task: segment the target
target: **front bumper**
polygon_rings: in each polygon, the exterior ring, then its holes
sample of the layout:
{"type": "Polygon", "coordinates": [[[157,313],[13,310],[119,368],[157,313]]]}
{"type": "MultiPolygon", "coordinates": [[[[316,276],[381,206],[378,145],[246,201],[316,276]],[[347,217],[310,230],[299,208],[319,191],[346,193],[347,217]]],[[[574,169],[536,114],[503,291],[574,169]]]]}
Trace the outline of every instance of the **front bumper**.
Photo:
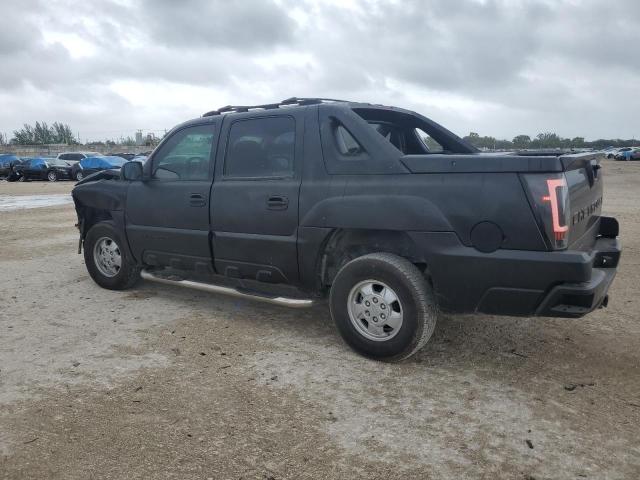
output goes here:
{"type": "Polygon", "coordinates": [[[589,251],[572,250],[544,252],[509,250],[498,250],[492,253],[482,253],[471,247],[465,246],[445,232],[438,234],[415,233],[411,235],[418,246],[423,248],[439,305],[442,310],[457,313],[481,313],[519,316],[580,317],[608,303],[608,289],[614,279],[622,248],[617,236],[617,221],[603,216],[597,241],[589,251]]]}

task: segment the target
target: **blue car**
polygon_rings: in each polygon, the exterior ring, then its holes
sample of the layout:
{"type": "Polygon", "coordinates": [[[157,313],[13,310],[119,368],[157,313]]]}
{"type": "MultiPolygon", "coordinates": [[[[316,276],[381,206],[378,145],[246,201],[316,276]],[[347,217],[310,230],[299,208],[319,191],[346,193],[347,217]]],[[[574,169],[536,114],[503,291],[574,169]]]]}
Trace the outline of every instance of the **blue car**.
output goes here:
{"type": "Polygon", "coordinates": [[[20,159],[16,156],[12,154],[0,154],[0,178],[7,178],[7,179],[11,176],[12,172],[12,167],[16,164],[20,162],[20,159]]]}
{"type": "Polygon", "coordinates": [[[630,148],[620,149],[619,153],[615,155],[615,159],[618,160],[628,161],[633,160],[640,160],[640,147],[628,147],[630,148]]]}
{"type": "Polygon", "coordinates": [[[127,160],[117,156],[95,156],[89,157],[83,159],[72,167],[72,178],[79,181],[91,174],[104,170],[116,169],[120,169],[127,160]]]}

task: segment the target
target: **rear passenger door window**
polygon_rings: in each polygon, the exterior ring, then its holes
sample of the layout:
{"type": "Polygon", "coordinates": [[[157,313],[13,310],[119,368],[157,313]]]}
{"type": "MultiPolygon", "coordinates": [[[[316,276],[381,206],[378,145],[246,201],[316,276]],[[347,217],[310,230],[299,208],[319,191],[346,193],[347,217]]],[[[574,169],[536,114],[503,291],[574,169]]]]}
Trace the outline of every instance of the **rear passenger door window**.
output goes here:
{"type": "Polygon", "coordinates": [[[153,157],[153,178],[163,180],[189,180],[193,181],[209,179],[211,153],[214,143],[214,130],[212,125],[200,125],[185,128],[175,133],[164,143],[153,157]]]}
{"type": "Polygon", "coordinates": [[[288,116],[280,117],[267,117],[236,121],[231,126],[228,139],[224,170],[225,177],[232,178],[286,178],[294,176],[295,138],[295,122],[293,118],[288,116]]]}
{"type": "Polygon", "coordinates": [[[342,155],[349,156],[356,156],[364,152],[364,149],[348,130],[344,126],[337,124],[334,130],[334,134],[337,148],[342,155]]]}
{"type": "Polygon", "coordinates": [[[442,146],[428,134],[419,128],[415,128],[415,133],[418,137],[423,145],[429,153],[442,153],[444,150],[442,146]]]}

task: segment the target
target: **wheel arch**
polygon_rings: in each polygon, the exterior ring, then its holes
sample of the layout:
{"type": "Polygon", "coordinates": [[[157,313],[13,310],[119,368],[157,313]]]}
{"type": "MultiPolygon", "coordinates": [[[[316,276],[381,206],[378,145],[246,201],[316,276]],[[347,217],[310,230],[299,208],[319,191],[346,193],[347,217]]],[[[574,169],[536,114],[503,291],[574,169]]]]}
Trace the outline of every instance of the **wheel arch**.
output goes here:
{"type": "Polygon", "coordinates": [[[78,214],[79,224],[81,231],[82,238],[84,239],[88,231],[95,225],[103,221],[113,221],[113,215],[109,210],[79,205],[76,209],[78,214]]]}
{"type": "Polygon", "coordinates": [[[321,284],[323,288],[330,286],[341,267],[353,259],[372,253],[382,252],[395,254],[406,259],[418,267],[422,272],[426,272],[427,263],[424,255],[410,236],[405,231],[370,229],[336,229],[330,234],[325,242],[318,259],[318,268],[321,284]]]}

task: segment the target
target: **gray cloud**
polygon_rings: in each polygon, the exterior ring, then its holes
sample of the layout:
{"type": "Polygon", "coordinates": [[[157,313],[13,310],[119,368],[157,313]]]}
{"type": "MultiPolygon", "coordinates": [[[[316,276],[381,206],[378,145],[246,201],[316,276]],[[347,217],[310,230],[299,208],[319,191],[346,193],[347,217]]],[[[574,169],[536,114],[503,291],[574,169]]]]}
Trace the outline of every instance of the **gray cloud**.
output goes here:
{"type": "Polygon", "coordinates": [[[501,137],[552,129],[565,136],[638,136],[636,113],[640,104],[640,56],[634,51],[640,42],[640,2],[633,0],[611,2],[558,0],[541,2],[478,0],[387,1],[361,0],[351,6],[334,2],[281,0],[275,1],[201,1],[79,2],[71,0],[27,0],[5,5],[5,21],[0,34],[0,130],[9,133],[22,124],[40,119],[64,121],[98,139],[117,131],[128,135],[136,128],[164,128],[213,108],[212,100],[222,104],[272,101],[294,95],[318,95],[394,104],[419,110],[462,135],[472,130],[501,137]],[[144,94],[152,90],[158,94],[150,98],[144,94]]]}
{"type": "Polygon", "coordinates": [[[292,38],[296,25],[288,16],[286,10],[269,0],[248,0],[238,1],[212,0],[208,1],[190,0],[176,2],[169,0],[145,0],[142,4],[142,10],[148,12],[145,19],[153,40],[167,46],[188,48],[211,47],[216,48],[225,47],[235,50],[261,50],[276,45],[288,43],[292,38]]]}

